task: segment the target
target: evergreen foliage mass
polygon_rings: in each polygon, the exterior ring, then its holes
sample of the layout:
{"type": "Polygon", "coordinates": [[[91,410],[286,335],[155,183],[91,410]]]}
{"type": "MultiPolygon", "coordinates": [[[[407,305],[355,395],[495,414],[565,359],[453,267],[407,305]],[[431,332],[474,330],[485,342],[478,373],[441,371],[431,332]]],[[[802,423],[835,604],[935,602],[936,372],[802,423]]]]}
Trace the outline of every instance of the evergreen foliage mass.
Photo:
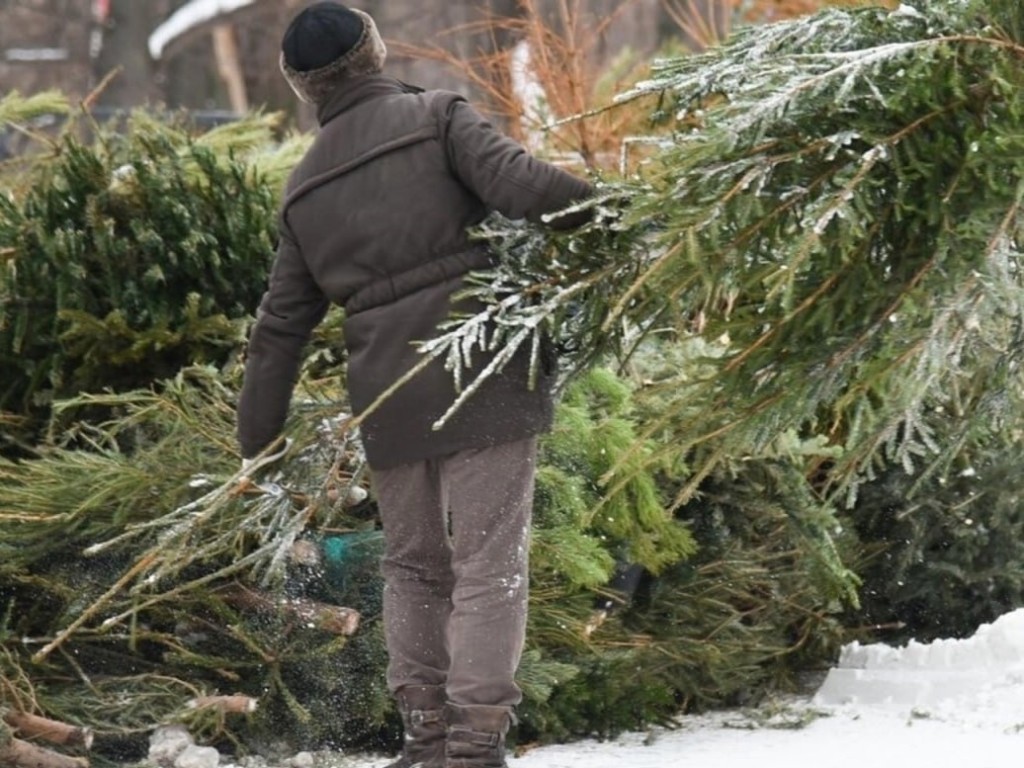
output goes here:
{"type": "MultiPolygon", "coordinates": [[[[909,474],[894,466],[864,487],[855,508],[849,513],[849,523],[863,549],[856,569],[862,577],[861,608],[845,619],[851,627],[879,627],[880,636],[891,642],[970,636],[979,627],[1024,604],[1024,487],[1021,480],[1022,442],[1019,426],[1011,426],[1003,436],[971,441],[948,470],[941,473],[918,472],[909,474]]],[[[936,431],[947,441],[957,421],[948,414],[936,431]]]]}
{"type": "MultiPolygon", "coordinates": [[[[713,469],[730,458],[772,451],[790,435],[824,440],[837,454],[816,466],[818,491],[847,505],[876,468],[894,461],[910,471],[940,450],[924,412],[975,378],[996,391],[1012,386],[1019,367],[1022,304],[1019,249],[1024,105],[1022,6],[1009,0],[936,0],[883,8],[829,9],[804,19],[745,29],[707,53],[656,62],[651,78],[619,98],[624,105],[641,96],[659,96],[652,136],[659,145],[628,180],[605,185],[591,226],[571,235],[548,237],[513,223],[492,225],[483,233],[505,254],[505,267],[477,288],[499,330],[482,335],[483,315],[455,322],[446,336],[423,347],[458,366],[460,349],[486,343],[507,351],[549,332],[577,340],[581,358],[610,354],[625,360],[646,337],[700,337],[708,346],[704,369],[662,381],[662,410],[645,431],[660,447],[649,460],[683,456],[691,479],[679,488],[678,503],[687,501],[713,469]]],[[[967,417],[993,421],[1007,416],[997,398],[966,400],[967,417]]]]}
{"type": "MultiPolygon", "coordinates": [[[[479,230],[505,258],[466,288],[489,305],[480,316],[453,318],[424,354],[445,356],[455,376],[478,346],[498,350],[497,366],[519,347],[553,336],[569,365],[554,430],[543,442],[535,505],[529,644],[518,678],[525,694],[519,738],[553,740],[667,722],[684,710],[746,702],[830,659],[840,641],[874,623],[925,633],[958,633],[1024,600],[1020,552],[1021,337],[1020,208],[1024,186],[1024,8],[1009,0],[912,0],[895,9],[828,10],[804,19],[748,29],[699,56],[665,60],[614,108],[628,110],[657,97],[646,154],[623,180],[601,182],[588,227],[560,235],[495,218],[479,230]]],[[[265,281],[278,183],[301,138],[266,153],[270,123],[263,117],[199,137],[139,113],[125,136],[99,129],[91,141],[67,132],[19,174],[0,206],[0,413],[54,416],[47,434],[21,430],[22,459],[0,459],[0,682],[11,705],[90,726],[103,739],[131,739],[161,722],[182,721],[208,742],[271,751],[262,733],[280,734],[296,747],[395,745],[398,723],[384,687],[377,560],[380,538],[372,499],[353,505],[353,488],[367,486],[363,458],[346,408],[337,311],[313,338],[293,405],[286,458],[240,479],[233,424],[239,372],[232,359],[265,281]],[[288,613],[302,599],[359,610],[362,623],[351,637],[288,613]],[[201,694],[237,692],[258,697],[261,707],[248,719],[188,706],[201,694]]],[[[0,102],[0,120],[43,108],[11,97],[0,102]]],[[[465,399],[477,382],[459,380],[465,399]]]]}
{"type": "MultiPolygon", "coordinates": [[[[36,459],[0,462],[0,585],[5,619],[0,628],[0,673],[25,702],[73,721],[91,723],[100,736],[121,738],[159,722],[182,719],[206,738],[264,749],[262,732],[285,733],[292,746],[392,744],[398,729],[383,677],[385,656],[380,626],[379,538],[372,505],[347,506],[348,489],[361,481],[362,453],[338,429],[338,398],[301,398],[289,434],[295,441],[289,461],[267,470],[256,485],[233,485],[233,392],[212,368],[189,368],[154,391],[84,396],[59,404],[65,412],[103,407],[120,414],[104,424],[80,424],[61,444],[39,446],[36,459]],[[357,609],[363,617],[357,635],[345,638],[274,611],[231,600],[241,588],[270,595],[269,600],[310,599],[357,609]],[[189,709],[189,702],[206,693],[247,693],[262,703],[249,721],[230,723],[189,709]],[[129,704],[120,710],[92,690],[85,696],[67,666],[71,658],[76,671],[90,675],[118,668],[120,686],[109,694],[129,704]],[[295,557],[296,545],[305,542],[320,552],[314,562],[295,557]],[[109,721],[96,718],[95,711],[109,712],[109,721]]],[[[543,702],[594,653],[583,631],[618,557],[629,554],[626,536],[633,528],[665,544],[648,565],[657,570],[692,553],[693,543],[684,527],[656,503],[657,490],[641,481],[621,495],[650,494],[644,516],[613,503],[615,525],[587,514],[592,506],[560,503],[565,497],[541,492],[536,510],[541,523],[535,544],[532,649],[522,672],[527,695],[543,702]],[[594,561],[591,570],[556,549],[567,541],[594,561]]],[[[581,380],[560,416],[557,433],[593,447],[577,455],[553,438],[548,476],[571,465],[582,496],[597,500],[597,476],[622,448],[621,432],[632,429],[631,422],[607,403],[612,396],[623,409],[628,388],[603,371],[581,380]]],[[[612,726],[624,727],[622,720],[607,716],[612,726]]]]}
{"type": "Polygon", "coordinates": [[[241,156],[255,145],[271,141],[274,118],[260,116],[195,138],[190,132],[138,112],[123,130],[95,125],[96,136],[89,142],[69,127],[16,179],[22,194],[0,196],[0,370],[0,409],[21,416],[45,418],[52,399],[108,388],[124,391],[173,375],[188,363],[223,363],[243,338],[243,327],[263,291],[274,238],[276,190],[259,178],[241,156]]]}

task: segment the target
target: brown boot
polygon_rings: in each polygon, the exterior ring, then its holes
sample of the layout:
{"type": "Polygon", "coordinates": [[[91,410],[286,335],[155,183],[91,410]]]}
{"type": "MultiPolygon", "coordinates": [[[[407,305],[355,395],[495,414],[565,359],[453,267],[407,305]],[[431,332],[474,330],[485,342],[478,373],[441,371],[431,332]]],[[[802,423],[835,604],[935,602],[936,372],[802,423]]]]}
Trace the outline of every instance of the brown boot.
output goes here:
{"type": "Polygon", "coordinates": [[[505,759],[505,740],[509,729],[515,720],[511,707],[495,706],[462,706],[450,704],[448,708],[449,731],[445,754],[445,768],[508,768],[505,759]]]}
{"type": "Polygon", "coordinates": [[[389,764],[384,768],[444,768],[447,725],[445,715],[445,692],[442,686],[405,686],[397,692],[396,699],[404,728],[404,740],[402,753],[398,760],[389,764]]]}

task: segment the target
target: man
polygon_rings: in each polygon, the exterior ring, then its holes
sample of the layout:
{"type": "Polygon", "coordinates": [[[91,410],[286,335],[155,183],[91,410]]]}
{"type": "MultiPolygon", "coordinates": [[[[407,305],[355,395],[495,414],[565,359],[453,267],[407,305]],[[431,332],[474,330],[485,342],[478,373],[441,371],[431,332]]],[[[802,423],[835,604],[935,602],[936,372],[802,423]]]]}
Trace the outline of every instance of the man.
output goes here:
{"type": "MultiPolygon", "coordinates": [[[[588,182],[537,159],[496,130],[458,94],[413,88],[381,73],[387,51],[369,14],[331,2],[318,2],[297,14],[282,39],[281,69],[298,97],[315,105],[321,130],[289,180],[280,216],[280,238],[274,265],[249,341],[238,428],[243,456],[250,460],[277,437],[285,419],[304,344],[332,301],[344,306],[348,388],[354,412],[361,413],[421,359],[413,343],[431,338],[453,309],[453,297],[468,272],[493,264],[487,248],[470,242],[466,231],[492,211],[537,222],[592,193],[588,182]]],[[[450,373],[437,361],[383,400],[361,425],[384,533],[384,622],[389,661],[387,677],[405,724],[406,741],[396,768],[488,768],[504,766],[504,741],[522,694],[513,680],[524,643],[527,599],[527,555],[537,436],[551,425],[550,364],[532,389],[528,384],[529,355],[525,353],[486,383],[439,431],[431,428],[456,397],[450,373]]],[[[551,226],[568,227],[583,223],[580,214],[555,218],[551,226]]]]}

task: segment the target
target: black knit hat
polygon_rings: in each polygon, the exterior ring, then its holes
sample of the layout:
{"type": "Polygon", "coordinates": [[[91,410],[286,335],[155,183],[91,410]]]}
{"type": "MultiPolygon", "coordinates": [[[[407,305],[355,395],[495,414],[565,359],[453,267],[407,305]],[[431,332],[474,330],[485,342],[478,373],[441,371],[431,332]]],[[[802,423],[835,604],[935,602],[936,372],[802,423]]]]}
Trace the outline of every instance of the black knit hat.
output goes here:
{"type": "Polygon", "coordinates": [[[361,18],[351,10],[332,2],[319,2],[307,8],[296,17],[285,32],[281,47],[285,62],[293,69],[299,72],[306,72],[324,67],[350,51],[360,41],[364,26],[361,18]]]}
{"type": "Polygon", "coordinates": [[[372,18],[361,10],[347,8],[335,2],[317,2],[304,9],[290,23],[282,39],[280,62],[282,72],[299,97],[305,101],[316,104],[323,100],[343,78],[380,72],[387,53],[372,18]]]}

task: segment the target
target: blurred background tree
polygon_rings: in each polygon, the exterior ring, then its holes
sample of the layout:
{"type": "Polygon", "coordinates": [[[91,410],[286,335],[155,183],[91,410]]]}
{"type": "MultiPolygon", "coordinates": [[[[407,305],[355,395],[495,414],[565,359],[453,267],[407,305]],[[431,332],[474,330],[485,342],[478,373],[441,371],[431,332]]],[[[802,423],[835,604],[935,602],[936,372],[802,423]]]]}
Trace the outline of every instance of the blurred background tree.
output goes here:
{"type": "MultiPolygon", "coordinates": [[[[89,99],[102,112],[152,105],[203,113],[215,120],[249,108],[289,111],[304,128],[312,126],[312,113],[299,107],[277,70],[278,42],[288,19],[304,5],[303,0],[253,0],[230,13],[198,22],[176,36],[164,24],[172,19],[178,24],[197,4],[188,0],[22,0],[0,4],[0,92],[18,91],[27,95],[59,86],[73,101],[89,99]]],[[[725,34],[735,23],[777,20],[813,11],[825,5],[850,4],[851,0],[517,0],[515,0],[365,0],[357,5],[374,16],[391,48],[389,71],[399,78],[428,87],[443,87],[473,93],[474,87],[461,73],[416,53],[435,44],[454,57],[469,59],[509,49],[509,41],[522,32],[522,22],[535,16],[549,22],[571,15],[585,28],[600,28],[600,38],[590,52],[592,66],[602,70],[626,49],[645,59],[664,45],[681,42],[696,49],[725,34]]]]}

